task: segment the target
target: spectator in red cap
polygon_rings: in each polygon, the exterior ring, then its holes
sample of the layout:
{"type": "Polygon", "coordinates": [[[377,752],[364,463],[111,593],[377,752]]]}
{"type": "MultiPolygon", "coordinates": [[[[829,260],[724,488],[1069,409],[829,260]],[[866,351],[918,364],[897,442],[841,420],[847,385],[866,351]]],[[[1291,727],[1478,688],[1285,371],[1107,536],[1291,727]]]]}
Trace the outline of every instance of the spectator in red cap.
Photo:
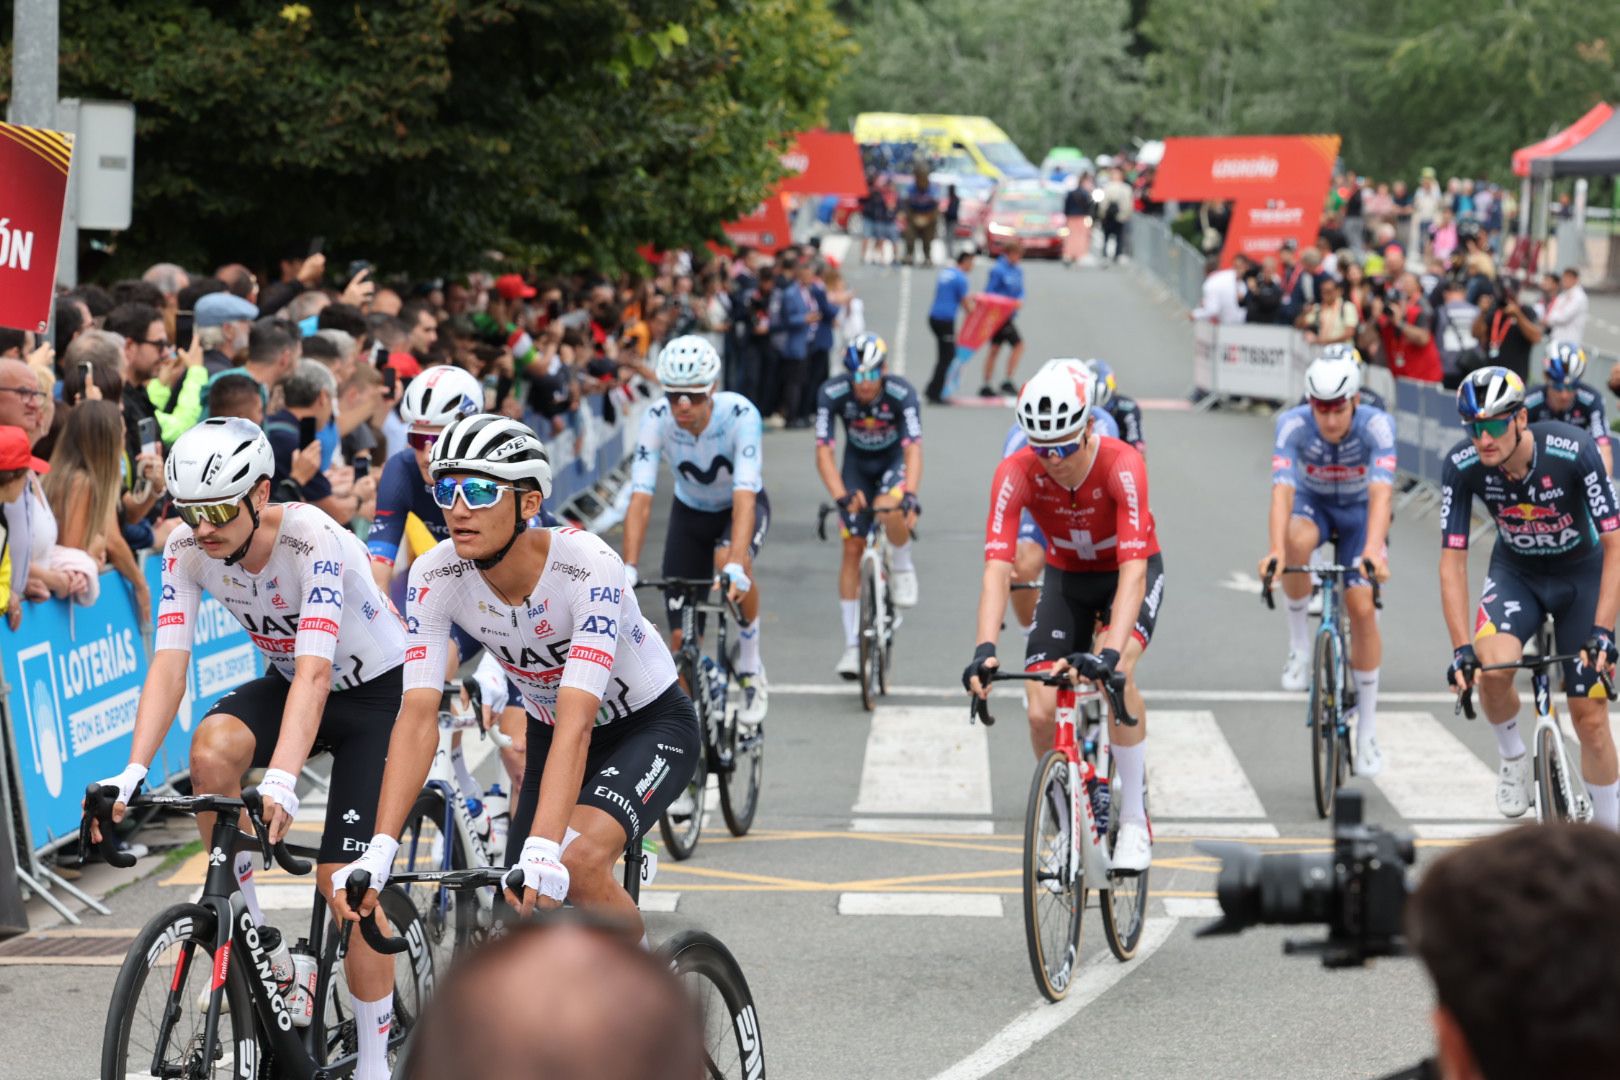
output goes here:
{"type": "MultiPolygon", "coordinates": [[[[49,472],[49,465],[32,454],[27,433],[21,427],[0,425],[0,606],[11,629],[18,629],[21,617],[21,600],[27,572],[27,561],[22,561],[20,565],[13,558],[11,548],[12,526],[7,517],[8,504],[21,504],[31,473],[42,474],[49,472]],[[18,580],[13,588],[14,575],[18,580]]],[[[29,542],[28,533],[18,534],[24,550],[29,542]]]]}
{"type": "Polygon", "coordinates": [[[526,283],[522,276],[515,273],[499,276],[495,282],[495,290],[500,297],[509,302],[524,299],[533,299],[537,294],[537,290],[532,286],[526,283]]]}

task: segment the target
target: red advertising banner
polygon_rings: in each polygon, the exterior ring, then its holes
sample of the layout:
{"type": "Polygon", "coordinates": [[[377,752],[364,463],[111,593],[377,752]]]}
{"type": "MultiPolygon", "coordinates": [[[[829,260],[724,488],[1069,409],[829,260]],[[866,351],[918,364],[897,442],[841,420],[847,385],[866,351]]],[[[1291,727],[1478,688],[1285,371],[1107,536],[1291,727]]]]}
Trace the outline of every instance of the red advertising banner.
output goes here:
{"type": "Polygon", "coordinates": [[[747,246],[771,255],[790,243],[790,224],[785,195],[774,194],[767,197],[751,215],[723,226],[724,231],[732,246],[747,246]]]}
{"type": "Polygon", "coordinates": [[[788,173],[778,184],[777,193],[866,196],[868,190],[859,149],[852,134],[830,132],[822,129],[800,133],[788,151],[781,155],[781,163],[788,173]]]}
{"type": "Polygon", "coordinates": [[[1018,300],[995,294],[980,293],[976,295],[971,309],[965,318],[957,336],[958,349],[976,350],[986,343],[1011,317],[1020,305],[1018,300]]]}
{"type": "Polygon", "coordinates": [[[1340,143],[1335,135],[1297,136],[1183,137],[1165,139],[1165,153],[1157,168],[1151,194],[1155,201],[1233,200],[1233,216],[1221,258],[1223,267],[1228,265],[1239,252],[1259,258],[1277,251],[1290,238],[1303,248],[1315,242],[1340,143]]]}
{"type": "Polygon", "coordinates": [[[60,237],[74,136],[43,129],[0,123],[0,326],[40,333],[48,328],[53,298],[60,237]]]}

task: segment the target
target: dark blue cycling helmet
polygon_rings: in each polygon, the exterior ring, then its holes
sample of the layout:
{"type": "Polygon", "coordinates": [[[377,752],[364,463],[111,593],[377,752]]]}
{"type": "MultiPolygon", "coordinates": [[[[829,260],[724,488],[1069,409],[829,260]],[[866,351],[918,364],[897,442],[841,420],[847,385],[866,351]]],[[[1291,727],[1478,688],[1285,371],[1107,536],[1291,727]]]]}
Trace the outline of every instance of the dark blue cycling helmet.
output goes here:
{"type": "Polygon", "coordinates": [[[872,371],[879,368],[885,363],[887,356],[887,345],[877,333],[867,332],[855,337],[846,347],[843,360],[846,370],[853,374],[872,371]]]}
{"type": "Polygon", "coordinates": [[[1577,344],[1570,342],[1554,342],[1543,360],[1543,365],[1546,381],[1551,385],[1562,388],[1571,386],[1579,380],[1586,370],[1587,360],[1583,349],[1577,344]]]}

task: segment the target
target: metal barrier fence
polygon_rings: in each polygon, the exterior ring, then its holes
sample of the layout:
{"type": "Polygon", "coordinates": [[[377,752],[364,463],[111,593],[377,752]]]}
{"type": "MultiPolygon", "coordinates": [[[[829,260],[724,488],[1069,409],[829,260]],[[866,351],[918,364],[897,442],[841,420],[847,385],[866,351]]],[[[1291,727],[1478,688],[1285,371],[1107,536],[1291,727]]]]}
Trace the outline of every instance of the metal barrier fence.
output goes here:
{"type": "Polygon", "coordinates": [[[1205,256],[1193,245],[1173,232],[1163,219],[1138,213],[1130,218],[1128,249],[1133,262],[1148,272],[1189,309],[1196,308],[1200,304],[1204,271],[1205,256]]]}

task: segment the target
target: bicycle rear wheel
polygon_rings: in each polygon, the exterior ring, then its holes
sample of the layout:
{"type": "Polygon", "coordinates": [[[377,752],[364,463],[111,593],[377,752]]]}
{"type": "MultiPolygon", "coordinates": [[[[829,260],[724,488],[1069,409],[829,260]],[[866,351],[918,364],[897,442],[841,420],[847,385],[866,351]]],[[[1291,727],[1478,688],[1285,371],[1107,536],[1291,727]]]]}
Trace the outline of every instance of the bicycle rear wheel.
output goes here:
{"type": "Polygon", "coordinates": [[[261,1059],[252,1000],[241,962],[227,966],[224,1000],[212,1060],[205,1060],[206,1001],[199,1003],[199,993],[211,987],[216,923],[212,910],[199,904],[180,904],[166,909],[144,927],[132,944],[115,981],[104,1028],[101,1067],[102,1080],[122,1080],[131,1075],[150,1075],[154,1061],[158,1063],[157,1075],[196,1078],[255,1076],[261,1059]]]}
{"type": "Polygon", "coordinates": [[[1038,988],[1047,999],[1056,1003],[1066,995],[1078,955],[1086,893],[1083,865],[1071,875],[1068,868],[1069,837],[1075,827],[1067,758],[1053,749],[1042,758],[1034,775],[1026,812],[1023,877],[1024,918],[1029,959],[1038,988]]]}
{"type": "Polygon", "coordinates": [[[681,681],[687,686],[699,720],[700,742],[692,776],[682,796],[659,818],[660,835],[675,861],[683,861],[691,856],[701,836],[705,805],[708,770],[707,758],[711,727],[709,684],[701,665],[682,661],[680,668],[681,681]]]}
{"type": "Polygon", "coordinates": [[[862,562],[859,592],[859,677],[863,709],[870,711],[875,707],[876,699],[880,692],[882,653],[881,644],[878,639],[876,584],[869,562],[862,562]]]}
{"type": "MultiPolygon", "coordinates": [[[[394,1065],[434,985],[436,970],[425,927],[411,900],[399,886],[387,885],[379,894],[379,905],[389,925],[388,935],[406,939],[410,948],[394,957],[393,1015],[388,1040],[390,1066],[394,1065]]],[[[340,933],[328,926],[322,968],[326,973],[320,1029],[314,1042],[318,1052],[325,1051],[321,1064],[330,1065],[342,1058],[356,1054],[358,1046],[356,1023],[342,959],[339,955],[340,933]]],[[[358,926],[352,932],[351,949],[360,939],[358,926]]]]}
{"type": "Polygon", "coordinates": [[[669,958],[673,970],[698,1003],[704,1024],[705,1076],[713,1080],[762,1080],[766,1075],[765,1058],[757,1013],[745,976],[729,950],[709,933],[689,930],[679,933],[660,948],[660,953],[669,958]]]}
{"type": "MultiPolygon", "coordinates": [[[[1110,949],[1119,961],[1133,959],[1145,922],[1145,915],[1149,894],[1149,869],[1138,874],[1110,875],[1106,887],[1100,891],[1100,906],[1104,930],[1110,949]]],[[[1109,814],[1107,837],[1109,850],[1113,850],[1120,823],[1116,800],[1109,814]]],[[[1113,758],[1110,754],[1108,777],[1110,792],[1116,795],[1116,771],[1113,758]]],[[[1144,810],[1147,810],[1147,792],[1143,791],[1144,810]]]]}
{"type": "Polygon", "coordinates": [[[1331,816],[1339,779],[1339,646],[1337,637],[1329,629],[1318,633],[1314,650],[1312,681],[1310,695],[1310,734],[1312,746],[1312,766],[1316,808],[1320,818],[1331,816]]]}
{"type": "Polygon", "coordinates": [[[1536,732],[1534,769],[1537,788],[1537,810],[1540,821],[1575,821],[1575,816],[1571,805],[1569,780],[1566,774],[1567,763],[1561,752],[1561,736],[1556,728],[1544,727],[1536,732]]]}
{"type": "Polygon", "coordinates": [[[719,790],[722,813],[729,831],[735,836],[744,836],[751,827],[757,809],[762,781],[764,740],[763,723],[745,724],[740,722],[736,711],[732,710],[723,728],[723,750],[729,754],[730,767],[720,774],[719,790]]]}

